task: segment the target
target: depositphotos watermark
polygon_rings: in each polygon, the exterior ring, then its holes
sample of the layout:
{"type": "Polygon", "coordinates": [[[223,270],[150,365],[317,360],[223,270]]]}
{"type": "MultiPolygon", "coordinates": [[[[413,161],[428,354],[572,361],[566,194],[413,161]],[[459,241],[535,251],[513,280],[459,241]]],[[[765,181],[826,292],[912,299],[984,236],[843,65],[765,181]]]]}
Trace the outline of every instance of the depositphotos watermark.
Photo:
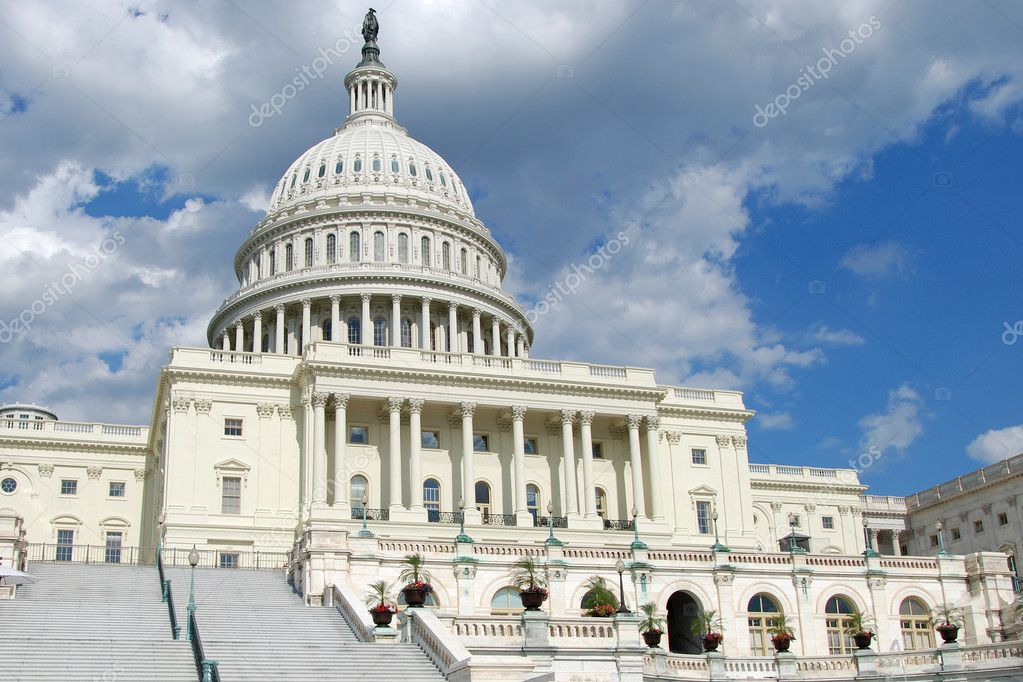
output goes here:
{"type": "Polygon", "coordinates": [[[75,287],[119,249],[125,242],[125,237],[116,229],[96,247],[79,262],[66,264],[66,271],[58,278],[50,282],[39,297],[34,300],[10,321],[0,320],[0,343],[7,343],[31,330],[35,320],[64,296],[72,294],[75,287]]]}
{"type": "Polygon", "coordinates": [[[558,306],[567,296],[575,294],[580,286],[592,275],[605,266],[622,248],[631,242],[626,232],[619,232],[616,236],[606,242],[582,264],[573,263],[570,267],[570,271],[565,277],[554,282],[543,296],[527,311],[526,316],[530,323],[535,323],[538,319],[558,306]]]}
{"type": "Polygon", "coordinates": [[[845,59],[853,53],[857,47],[881,28],[881,21],[872,14],[866,22],[854,29],[848,30],[848,37],[842,40],[837,48],[822,48],[823,56],[813,65],[808,64],[800,70],[800,76],[772,101],[763,106],[755,105],[756,111],[752,119],[755,126],[762,129],[772,119],[786,114],[791,103],[815,85],[820,80],[829,78],[830,71],[839,64],[839,59],[845,59]]]}
{"type": "Polygon", "coordinates": [[[282,113],[284,106],[314,81],[323,78],[328,68],[334,64],[334,60],[340,58],[350,50],[355,42],[355,36],[361,31],[361,26],[346,29],[343,36],[331,47],[317,49],[318,55],[309,63],[295,68],[296,76],[260,105],[250,104],[252,111],[247,122],[254,128],[260,127],[266,120],[282,113]]]}

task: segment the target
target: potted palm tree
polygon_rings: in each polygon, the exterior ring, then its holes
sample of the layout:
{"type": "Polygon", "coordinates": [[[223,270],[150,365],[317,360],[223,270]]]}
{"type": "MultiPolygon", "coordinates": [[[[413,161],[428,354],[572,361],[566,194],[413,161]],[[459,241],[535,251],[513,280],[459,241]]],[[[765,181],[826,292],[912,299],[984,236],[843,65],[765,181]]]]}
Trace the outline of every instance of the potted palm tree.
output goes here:
{"type": "Polygon", "coordinates": [[[539,611],[544,601],[548,598],[547,581],[544,569],[535,560],[533,556],[527,555],[514,564],[514,569],[511,575],[513,584],[519,590],[520,600],[526,611],[539,611]]]}
{"type": "Polygon", "coordinates": [[[588,590],[581,604],[586,616],[595,617],[609,617],[614,616],[618,609],[618,599],[602,577],[591,577],[586,584],[588,590]]]}
{"type": "Polygon", "coordinates": [[[856,646],[859,650],[869,649],[872,640],[875,635],[874,630],[874,626],[872,618],[854,606],[851,612],[846,618],[845,625],[847,631],[851,633],[856,646]]]}
{"type": "Polygon", "coordinates": [[[791,641],[796,639],[794,630],[788,623],[786,614],[780,611],[772,620],[768,627],[768,631],[771,635],[772,644],[777,652],[782,653],[789,651],[791,641]]]}
{"type": "Polygon", "coordinates": [[[649,602],[640,606],[640,614],[642,618],[639,627],[646,645],[651,648],[655,648],[659,646],[663,634],[664,620],[657,616],[656,603],[649,602]]]}
{"type": "Polygon", "coordinates": [[[433,589],[430,583],[430,575],[425,569],[425,560],[421,554],[416,553],[405,556],[402,562],[404,566],[399,575],[399,581],[406,583],[402,590],[407,606],[411,608],[422,607],[426,600],[427,596],[433,589]]]}
{"type": "Polygon", "coordinates": [[[718,616],[716,610],[705,611],[701,610],[694,619],[692,626],[692,633],[696,636],[700,637],[703,647],[706,652],[715,652],[723,640],[723,632],[724,627],[723,620],[718,616]]]}
{"type": "Polygon", "coordinates": [[[942,603],[936,607],[935,614],[935,619],[938,623],[935,628],[941,636],[944,643],[953,643],[957,641],[959,629],[963,626],[964,622],[963,614],[961,609],[947,603],[942,603]]]}
{"type": "Polygon", "coordinates": [[[390,587],[384,580],[380,580],[371,584],[370,589],[366,594],[366,599],[374,624],[378,627],[386,627],[390,625],[393,616],[396,611],[396,607],[390,594],[390,587]]]}

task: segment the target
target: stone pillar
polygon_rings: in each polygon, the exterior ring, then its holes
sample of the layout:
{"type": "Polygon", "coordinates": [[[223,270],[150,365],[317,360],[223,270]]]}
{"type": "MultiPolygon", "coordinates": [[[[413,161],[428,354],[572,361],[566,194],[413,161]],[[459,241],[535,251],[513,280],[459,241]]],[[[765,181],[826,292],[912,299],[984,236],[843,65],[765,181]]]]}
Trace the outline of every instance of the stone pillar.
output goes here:
{"type": "Polygon", "coordinates": [[[515,334],[513,330],[509,327],[506,331],[506,343],[507,347],[508,357],[515,357],[515,334]]]}
{"type": "Polygon", "coordinates": [[[493,317],[491,323],[491,355],[498,356],[500,355],[500,322],[497,317],[493,317]]]}
{"type": "Polygon", "coordinates": [[[525,349],[524,340],[523,336],[519,335],[516,338],[516,353],[518,357],[525,357],[525,349]]]}
{"type": "Polygon", "coordinates": [[[658,433],[660,417],[645,417],[647,448],[647,460],[650,477],[651,507],[652,519],[656,522],[661,522],[665,520],[661,482],[670,470],[664,466],[661,454],[658,433]]]}
{"type": "Polygon", "coordinates": [[[431,350],[433,345],[431,337],[431,317],[430,313],[431,299],[427,298],[423,298],[421,302],[421,326],[420,330],[421,342],[421,348],[428,351],[431,350]]]}
{"type": "Polygon", "coordinates": [[[285,306],[279,303],[275,308],[276,317],[275,326],[275,339],[274,352],[278,354],[284,354],[285,350],[285,306]]]}
{"type": "MultiPolygon", "coordinates": [[[[882,570],[868,570],[867,581],[871,602],[867,612],[872,613],[876,624],[876,639],[878,650],[888,650],[891,644],[898,639],[900,633],[891,633],[887,593],[886,588],[887,580],[882,570]]],[[[899,647],[902,641],[898,641],[899,647]]]]}
{"type": "Polygon", "coordinates": [[[362,345],[372,345],[373,341],[373,326],[371,318],[370,305],[370,294],[366,293],[361,295],[361,317],[360,321],[361,329],[361,341],[362,345]]]}
{"type": "Polygon", "coordinates": [[[235,351],[240,352],[244,351],[244,325],[243,321],[239,319],[235,326],[235,351]]]}
{"type": "Polygon", "coordinates": [[[230,340],[228,331],[224,330],[222,337],[222,350],[229,351],[230,349],[230,340]]]}
{"type": "Polygon", "coordinates": [[[447,352],[460,352],[458,345],[457,303],[449,302],[448,309],[447,352]]]}
{"type": "Polygon", "coordinates": [[[389,419],[389,505],[392,510],[402,510],[401,471],[401,446],[400,429],[401,407],[405,399],[398,397],[392,397],[388,399],[389,419]]]}
{"type": "Polygon", "coordinates": [[[473,438],[473,416],[477,404],[470,402],[461,402],[460,406],[462,438],[462,458],[463,498],[465,506],[465,521],[469,522],[471,518],[476,523],[480,523],[481,515],[475,506],[475,482],[473,438]]]}
{"type": "Polygon", "coordinates": [[[329,298],[331,306],[331,336],[330,341],[335,342],[345,342],[348,340],[342,336],[341,332],[340,309],[340,296],[332,294],[329,298]]]}
{"type": "Polygon", "coordinates": [[[894,556],[898,557],[902,556],[900,541],[901,531],[897,530],[892,530],[891,535],[893,548],[893,552],[894,556]]]}
{"type": "Polygon", "coordinates": [[[472,309],[472,316],[473,350],[474,354],[483,354],[484,344],[481,328],[480,311],[479,309],[472,309]]]}
{"type": "Polygon", "coordinates": [[[474,583],[477,571],[477,565],[468,561],[463,562],[459,561],[460,557],[456,557],[454,572],[458,589],[457,610],[459,616],[471,616],[475,614],[474,583]]]}
{"type": "Polygon", "coordinates": [[[301,301],[302,307],[302,342],[299,354],[304,353],[305,349],[311,343],[311,299],[306,298],[301,301]]]}
{"type": "Polygon", "coordinates": [[[529,527],[533,525],[533,520],[527,506],[525,471],[524,434],[524,415],[527,409],[523,406],[511,406],[512,416],[513,453],[515,474],[514,479],[515,490],[514,497],[515,513],[518,526],[529,527]]]}
{"type": "Polygon", "coordinates": [[[391,341],[390,345],[393,347],[401,347],[401,295],[392,295],[391,330],[391,341]]]}
{"type": "Polygon", "coordinates": [[[646,518],[644,483],[639,434],[639,427],[642,417],[635,415],[627,415],[626,420],[628,432],[631,471],[632,475],[633,505],[638,511],[640,517],[646,518]]]}
{"type": "Polygon", "coordinates": [[[253,314],[253,352],[258,353],[262,353],[262,313],[258,311],[253,314]]]}
{"type": "Polygon", "coordinates": [[[350,506],[349,495],[349,482],[347,455],[347,437],[346,410],[350,395],[346,393],[333,393],[335,419],[334,430],[334,472],[333,476],[334,486],[334,505],[344,508],[350,506]]]}
{"type": "Polygon", "coordinates": [[[314,508],[321,508],[325,506],[326,500],[326,461],[325,438],[325,407],[329,395],[325,393],[313,393],[312,402],[314,417],[313,456],[312,459],[313,474],[312,489],[312,503],[314,508]]]}
{"type": "Polygon", "coordinates": [[[592,435],[591,426],[595,413],[591,411],[583,411],[579,413],[581,442],[583,465],[583,488],[585,519],[598,519],[597,515],[595,491],[595,482],[592,445],[592,435]]]}
{"type": "Polygon", "coordinates": [[[422,471],[422,439],[421,416],[424,400],[420,399],[408,399],[410,415],[410,463],[411,509],[418,511],[424,510],[423,498],[422,471]]]}
{"type": "Polygon", "coordinates": [[[575,410],[562,410],[560,414],[562,435],[563,457],[565,472],[566,505],[565,512],[566,516],[575,516],[579,515],[578,494],[578,488],[576,478],[576,470],[575,447],[573,433],[573,423],[575,416],[575,410]]]}

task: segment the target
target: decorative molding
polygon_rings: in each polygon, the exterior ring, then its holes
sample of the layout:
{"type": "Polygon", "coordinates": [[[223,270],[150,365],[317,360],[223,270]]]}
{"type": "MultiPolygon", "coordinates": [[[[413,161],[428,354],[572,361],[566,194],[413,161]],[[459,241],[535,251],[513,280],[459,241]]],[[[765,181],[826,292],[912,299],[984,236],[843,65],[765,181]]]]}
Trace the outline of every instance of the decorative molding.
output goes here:
{"type": "Polygon", "coordinates": [[[145,480],[148,470],[144,468],[136,468],[133,473],[137,482],[142,482],[145,480]]]}
{"type": "Polygon", "coordinates": [[[745,449],[747,444],[747,436],[733,436],[731,439],[733,446],[737,449],[745,449]]]}
{"type": "Polygon", "coordinates": [[[511,408],[511,415],[513,421],[523,421],[526,411],[526,407],[522,405],[513,405],[511,408]]]}
{"type": "Polygon", "coordinates": [[[631,414],[626,416],[625,421],[626,426],[628,430],[638,430],[644,418],[640,415],[631,414]]]}
{"type": "Polygon", "coordinates": [[[277,409],[278,413],[282,419],[291,419],[293,416],[294,410],[292,405],[288,404],[281,403],[277,405],[277,409]]]}
{"type": "Polygon", "coordinates": [[[887,577],[883,575],[874,574],[876,575],[868,575],[867,579],[868,589],[875,590],[885,589],[887,582],[887,577]]]}
{"type": "Polygon", "coordinates": [[[94,480],[98,480],[101,475],[103,470],[101,466],[89,466],[85,468],[89,479],[94,480]]]}
{"type": "Polygon", "coordinates": [[[665,434],[670,445],[676,445],[680,443],[682,434],[677,431],[669,431],[665,434]]]}
{"type": "Polygon", "coordinates": [[[408,406],[410,414],[421,414],[423,407],[426,401],[422,399],[408,399],[408,406]]]}
{"type": "Polygon", "coordinates": [[[182,398],[176,397],[172,399],[172,406],[175,412],[180,413],[187,413],[190,405],[192,401],[188,398],[182,398]]]}
{"type": "Polygon", "coordinates": [[[595,412],[591,411],[581,411],[578,413],[578,417],[580,425],[591,425],[593,420],[595,416],[595,412]]]}
{"type": "Polygon", "coordinates": [[[273,403],[265,402],[261,402],[256,405],[257,414],[260,418],[267,419],[273,417],[275,406],[273,403]]]}
{"type": "Polygon", "coordinates": [[[732,442],[732,437],[728,435],[717,435],[715,437],[717,445],[722,448],[729,446],[732,442]]]}
{"type": "Polygon", "coordinates": [[[784,505],[780,502],[774,501],[770,503],[772,511],[776,512],[781,512],[784,505]]]}
{"type": "Polygon", "coordinates": [[[45,478],[50,478],[54,471],[54,464],[43,463],[38,465],[38,469],[40,477],[45,478]]]}
{"type": "Polygon", "coordinates": [[[473,417],[476,410],[476,403],[472,402],[460,402],[459,405],[460,414],[463,416],[473,417]]]}
{"type": "Polygon", "coordinates": [[[563,409],[560,412],[560,420],[562,424],[566,423],[571,424],[576,420],[577,414],[577,410],[563,409]]]}
{"type": "Polygon", "coordinates": [[[657,416],[648,416],[644,418],[647,430],[659,430],[661,422],[661,418],[657,416]]]}
{"type": "Polygon", "coordinates": [[[325,408],[329,398],[329,393],[321,392],[314,392],[311,397],[311,403],[314,408],[325,408]]]}
{"type": "Polygon", "coordinates": [[[211,399],[207,398],[198,398],[194,400],[195,404],[195,407],[197,414],[206,414],[210,413],[213,403],[211,399]]]}
{"type": "Polygon", "coordinates": [[[804,504],[804,510],[809,513],[813,513],[816,509],[816,505],[812,503],[808,503],[804,504]]]}
{"type": "Polygon", "coordinates": [[[241,478],[243,487],[247,487],[247,482],[250,466],[241,461],[233,458],[229,458],[214,465],[214,469],[216,474],[216,486],[221,487],[222,480],[225,475],[232,476],[237,476],[241,478]]]}
{"type": "Polygon", "coordinates": [[[845,516],[849,514],[850,508],[847,506],[842,505],[844,506],[838,506],[838,512],[840,516],[845,516]]]}
{"type": "Polygon", "coordinates": [[[340,393],[336,392],[331,394],[333,399],[333,402],[335,409],[341,408],[342,409],[347,408],[350,398],[350,394],[346,393],[340,393]]]}
{"type": "Polygon", "coordinates": [[[984,514],[989,515],[992,513],[993,506],[992,503],[986,503],[981,506],[981,510],[984,514]]]}

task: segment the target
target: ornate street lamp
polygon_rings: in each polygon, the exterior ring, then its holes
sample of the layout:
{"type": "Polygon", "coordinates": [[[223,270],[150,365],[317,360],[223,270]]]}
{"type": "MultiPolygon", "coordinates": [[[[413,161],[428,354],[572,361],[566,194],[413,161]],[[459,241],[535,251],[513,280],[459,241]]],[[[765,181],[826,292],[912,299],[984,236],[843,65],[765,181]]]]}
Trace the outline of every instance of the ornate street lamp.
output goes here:
{"type": "Polygon", "coordinates": [[[473,539],[465,533],[464,520],[464,511],[465,507],[464,498],[461,498],[459,502],[459,510],[460,530],[459,534],[455,539],[456,543],[473,543],[473,539]]]}
{"type": "Polygon", "coordinates": [[[795,535],[798,518],[795,514],[791,513],[789,514],[790,538],[790,553],[804,553],[807,551],[796,544],[796,535],[795,535]]]}
{"type": "Polygon", "coordinates": [[[714,529],[715,541],[711,548],[713,552],[730,552],[729,548],[721,543],[719,539],[719,534],[718,523],[719,515],[715,504],[712,509],[712,516],[711,514],[714,529]]]}
{"type": "Polygon", "coordinates": [[[368,529],[367,522],[367,509],[369,498],[365,493],[361,499],[362,507],[362,519],[363,523],[362,528],[357,535],[360,537],[375,537],[373,533],[368,529]]]}
{"type": "Polygon", "coordinates": [[[634,505],[631,510],[632,520],[633,518],[634,540],[631,546],[634,549],[647,549],[647,545],[641,541],[638,531],[638,510],[634,505]]]}
{"type": "MultiPolygon", "coordinates": [[[[940,521],[936,523],[936,528],[937,538],[939,546],[939,556],[944,557],[952,555],[945,549],[943,538],[943,525],[940,521]]],[[[943,590],[943,584],[942,587],[943,590]]]]}
{"type": "Polygon", "coordinates": [[[549,536],[545,543],[548,545],[562,545],[563,543],[555,537],[553,529],[553,515],[554,509],[553,502],[549,500],[547,507],[549,531],[549,536]]]}
{"type": "Polygon", "coordinates": [[[618,614],[629,614],[632,612],[627,609],[625,602],[623,576],[626,566],[623,560],[619,558],[616,563],[615,568],[619,575],[619,607],[617,611],[618,614]]]}
{"type": "Polygon", "coordinates": [[[190,594],[187,608],[188,616],[188,625],[187,630],[189,642],[192,641],[194,635],[192,625],[194,621],[194,613],[196,608],[195,597],[195,569],[199,562],[200,556],[194,544],[188,555],[188,559],[191,569],[190,594]]]}
{"type": "Polygon", "coordinates": [[[862,521],[864,532],[865,544],[866,548],[863,554],[866,557],[875,557],[880,556],[879,553],[874,550],[870,537],[868,526],[868,520],[864,517],[862,521]]]}

